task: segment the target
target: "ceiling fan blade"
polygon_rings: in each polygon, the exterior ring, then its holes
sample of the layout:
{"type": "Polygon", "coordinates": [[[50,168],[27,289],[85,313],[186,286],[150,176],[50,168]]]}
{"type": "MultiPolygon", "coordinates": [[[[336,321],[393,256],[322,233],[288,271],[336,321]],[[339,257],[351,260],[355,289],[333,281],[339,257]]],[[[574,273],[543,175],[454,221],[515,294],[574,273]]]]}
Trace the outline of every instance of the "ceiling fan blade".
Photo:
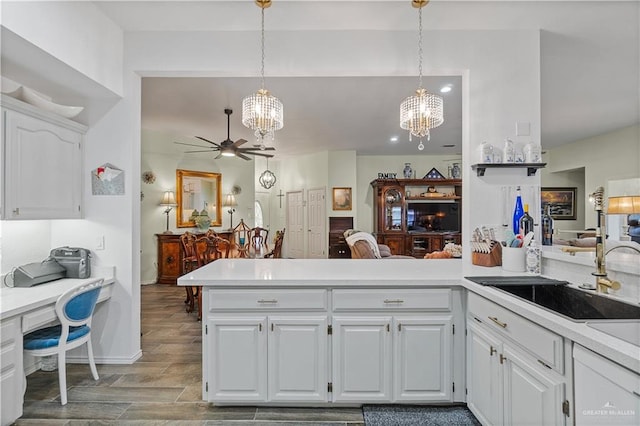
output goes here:
{"type": "Polygon", "coordinates": [[[198,136],[195,137],[197,138],[213,145],[217,147],[220,147],[220,145],[205,138],[198,136]]]}
{"type": "Polygon", "coordinates": [[[177,144],[190,146],[202,148],[208,148],[205,146],[199,145],[187,143],[179,142],[174,142],[174,144],[177,144]]]}
{"type": "Polygon", "coordinates": [[[217,150],[218,149],[212,148],[210,149],[202,150],[198,150],[184,151],[184,153],[196,153],[209,152],[213,152],[217,150]]]}
{"type": "Polygon", "coordinates": [[[219,154],[213,159],[216,160],[222,157],[222,153],[219,154]]]}
{"type": "Polygon", "coordinates": [[[235,141],[234,144],[235,147],[238,147],[242,145],[247,142],[245,139],[239,139],[235,141]]]}
{"type": "Polygon", "coordinates": [[[257,152],[245,152],[250,155],[254,155],[266,157],[270,158],[274,156],[273,154],[265,154],[257,152]]]}
{"type": "Polygon", "coordinates": [[[245,160],[250,160],[250,157],[249,157],[245,155],[240,152],[236,152],[236,156],[241,158],[245,160]]]}

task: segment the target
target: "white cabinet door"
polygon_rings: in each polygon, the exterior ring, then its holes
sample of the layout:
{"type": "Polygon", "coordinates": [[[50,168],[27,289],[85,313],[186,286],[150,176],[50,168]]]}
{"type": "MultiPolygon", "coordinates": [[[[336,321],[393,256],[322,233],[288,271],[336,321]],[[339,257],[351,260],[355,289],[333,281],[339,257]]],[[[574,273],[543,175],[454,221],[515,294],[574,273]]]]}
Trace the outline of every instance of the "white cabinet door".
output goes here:
{"type": "Polygon", "coordinates": [[[562,403],[564,399],[564,382],[558,374],[550,370],[546,371],[532,360],[528,359],[519,352],[505,343],[503,347],[504,372],[503,376],[504,390],[504,425],[532,425],[559,426],[565,424],[565,416],[562,411],[562,403]]]}
{"type": "Polygon", "coordinates": [[[451,401],[452,389],[451,354],[452,340],[452,316],[432,316],[430,317],[395,317],[393,327],[395,335],[394,344],[394,400],[403,402],[410,401],[420,402],[439,401],[451,401]]]}
{"type": "Polygon", "coordinates": [[[276,317],[269,317],[268,362],[269,392],[269,401],[314,401],[327,402],[328,367],[327,338],[327,316],[290,316],[276,317]]]}
{"type": "Polygon", "coordinates": [[[499,357],[502,352],[502,343],[490,333],[485,332],[482,328],[473,322],[469,322],[467,336],[467,403],[469,408],[482,424],[486,426],[498,425],[502,424],[502,409],[503,405],[502,382],[502,369],[500,368],[499,357]]]}
{"type": "Polygon", "coordinates": [[[81,218],[82,176],[82,134],[62,126],[10,110],[4,110],[4,192],[3,219],[46,219],[81,218]]]}
{"type": "Polygon", "coordinates": [[[391,402],[391,324],[392,318],[388,316],[382,317],[333,317],[333,401],[358,403],[367,402],[391,402]]]}
{"type": "Polygon", "coordinates": [[[640,425],[640,375],[617,364],[581,346],[575,344],[573,349],[575,390],[575,413],[577,426],[598,425],[602,426],[627,425],[640,425]]]}
{"type": "Polygon", "coordinates": [[[207,338],[209,360],[207,381],[209,385],[208,400],[212,402],[235,401],[247,401],[258,402],[267,400],[267,321],[266,316],[237,316],[232,318],[228,317],[210,317],[207,324],[208,328],[208,340],[207,338]]]}
{"type": "Polygon", "coordinates": [[[25,389],[23,365],[23,337],[20,327],[20,317],[14,317],[2,321],[0,324],[0,351],[2,355],[0,357],[0,394],[1,398],[0,415],[0,420],[2,425],[12,424],[17,419],[22,416],[23,411],[23,397],[25,389]]]}

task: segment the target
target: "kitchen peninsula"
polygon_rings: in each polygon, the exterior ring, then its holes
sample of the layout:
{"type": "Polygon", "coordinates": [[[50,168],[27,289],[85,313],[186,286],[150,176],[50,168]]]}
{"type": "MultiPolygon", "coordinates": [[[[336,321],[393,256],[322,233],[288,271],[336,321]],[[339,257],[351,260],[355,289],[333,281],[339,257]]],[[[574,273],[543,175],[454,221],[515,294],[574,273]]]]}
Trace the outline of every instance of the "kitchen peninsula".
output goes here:
{"type": "Polygon", "coordinates": [[[366,402],[445,402],[464,401],[464,320],[460,261],[431,261],[406,259],[364,260],[338,259],[223,259],[209,264],[178,279],[178,285],[203,285],[203,400],[219,403],[325,404],[330,403],[360,404],[366,402]]]}
{"type": "MultiPolygon", "coordinates": [[[[499,268],[478,267],[455,259],[431,260],[394,259],[376,260],[326,259],[229,259],[213,262],[178,279],[178,285],[203,285],[203,399],[221,405],[248,404],[256,405],[323,406],[358,405],[365,403],[466,403],[483,424],[515,424],[522,415],[544,424],[575,425],[576,410],[588,404],[575,389],[582,386],[573,375],[573,366],[587,356],[610,364],[609,370],[631,377],[640,373],[640,348],[632,344],[494,289],[468,281],[465,276],[510,275],[499,268]],[[504,385],[510,387],[503,400],[493,393],[504,385]],[[537,402],[523,404],[532,397],[537,402]]],[[[570,280],[574,286],[591,275],[590,262],[549,250],[543,254],[548,277],[570,280]]],[[[638,269],[620,263],[620,270],[637,281],[638,269]]],[[[631,390],[616,390],[632,396],[631,390]]]]}

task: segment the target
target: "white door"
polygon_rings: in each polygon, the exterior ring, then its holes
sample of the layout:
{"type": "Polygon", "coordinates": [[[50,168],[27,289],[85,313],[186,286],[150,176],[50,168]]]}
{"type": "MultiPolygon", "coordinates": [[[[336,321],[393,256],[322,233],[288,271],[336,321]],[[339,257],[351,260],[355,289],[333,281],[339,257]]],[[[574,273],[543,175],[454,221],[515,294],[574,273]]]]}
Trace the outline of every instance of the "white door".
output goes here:
{"type": "Polygon", "coordinates": [[[534,361],[526,358],[505,343],[503,347],[504,362],[503,366],[504,370],[503,376],[504,389],[504,425],[534,425],[557,426],[565,424],[565,416],[562,411],[562,404],[564,400],[564,385],[563,378],[558,374],[550,370],[546,371],[534,361]]]}
{"type": "Polygon", "coordinates": [[[429,317],[394,318],[394,400],[422,402],[433,401],[452,402],[452,373],[451,369],[452,335],[452,316],[435,316],[429,317]]]}
{"type": "Polygon", "coordinates": [[[207,379],[209,384],[208,401],[212,402],[235,401],[248,401],[255,402],[267,400],[267,324],[265,316],[243,317],[226,318],[212,317],[207,321],[209,338],[205,339],[209,346],[208,351],[209,356],[208,375],[207,379]]]}
{"type": "Polygon", "coordinates": [[[467,338],[467,404],[469,408],[484,426],[502,425],[502,371],[499,361],[499,355],[502,351],[502,346],[500,341],[473,322],[469,322],[467,338]]]}
{"type": "Polygon", "coordinates": [[[308,401],[327,402],[328,367],[327,340],[327,316],[306,317],[302,316],[294,317],[269,317],[268,357],[269,401],[308,401]]]}
{"type": "Polygon", "coordinates": [[[287,257],[292,258],[304,258],[304,208],[303,195],[302,191],[296,191],[294,192],[287,192],[287,224],[286,229],[287,253],[287,257]]]}
{"type": "Polygon", "coordinates": [[[391,360],[391,317],[333,317],[333,402],[391,402],[391,377],[392,371],[391,360]]]}
{"type": "Polygon", "coordinates": [[[326,245],[325,241],[326,229],[326,219],[325,188],[320,189],[313,189],[308,191],[308,207],[307,211],[308,219],[308,258],[326,258],[326,245]]]}

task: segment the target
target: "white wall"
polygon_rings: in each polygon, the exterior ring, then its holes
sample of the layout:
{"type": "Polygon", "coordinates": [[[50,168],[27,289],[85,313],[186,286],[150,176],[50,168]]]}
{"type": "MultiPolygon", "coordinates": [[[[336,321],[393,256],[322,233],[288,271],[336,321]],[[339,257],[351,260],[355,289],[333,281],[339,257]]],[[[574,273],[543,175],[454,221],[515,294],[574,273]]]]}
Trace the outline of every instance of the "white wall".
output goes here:
{"type": "Polygon", "coordinates": [[[13,1],[3,1],[1,7],[2,25],[78,71],[119,95],[123,93],[122,67],[123,55],[123,31],[94,5],[89,2],[13,1]]]}

